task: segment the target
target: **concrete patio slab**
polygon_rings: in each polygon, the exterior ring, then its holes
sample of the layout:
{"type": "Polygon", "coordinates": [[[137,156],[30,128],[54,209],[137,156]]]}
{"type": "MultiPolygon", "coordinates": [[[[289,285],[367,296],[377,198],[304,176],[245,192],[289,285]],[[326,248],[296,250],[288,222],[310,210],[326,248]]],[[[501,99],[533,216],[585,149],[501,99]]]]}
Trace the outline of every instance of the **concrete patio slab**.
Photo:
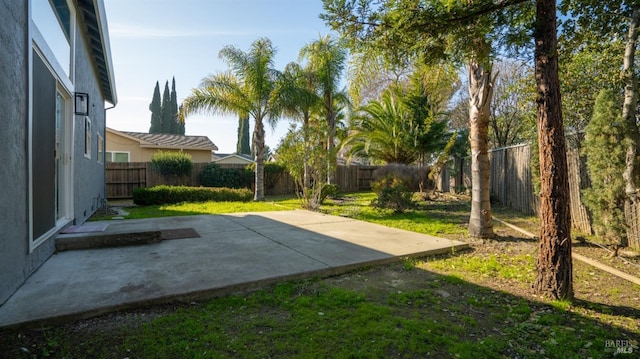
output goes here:
{"type": "Polygon", "coordinates": [[[386,227],[361,221],[300,210],[293,211],[174,217],[138,220],[109,221],[107,233],[125,233],[129,231],[149,231],[176,228],[194,228],[201,238],[169,240],[147,245],[67,251],[55,254],[38,269],[0,308],[0,327],[39,326],[95,316],[106,312],[152,304],[207,298],[232,292],[254,289],[278,281],[326,276],[342,273],[362,266],[397,261],[404,257],[412,257],[449,252],[467,247],[465,243],[386,227]]]}

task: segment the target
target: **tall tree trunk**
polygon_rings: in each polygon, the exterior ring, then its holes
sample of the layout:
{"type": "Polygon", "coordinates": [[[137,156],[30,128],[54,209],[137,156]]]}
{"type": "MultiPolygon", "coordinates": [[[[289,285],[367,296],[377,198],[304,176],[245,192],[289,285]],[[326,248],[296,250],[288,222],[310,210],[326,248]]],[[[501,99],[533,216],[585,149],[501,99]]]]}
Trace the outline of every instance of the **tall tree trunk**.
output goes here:
{"type": "Polygon", "coordinates": [[[569,299],[573,298],[572,277],[570,204],[565,141],[561,107],[561,99],[558,72],[557,38],[556,27],[556,0],[537,0],[535,43],[535,70],[537,89],[537,108],[540,175],[541,186],[540,193],[540,217],[541,221],[540,240],[536,267],[537,273],[533,288],[536,293],[552,299],[569,299]]]}
{"type": "Polygon", "coordinates": [[[310,155],[313,150],[312,145],[310,142],[310,137],[309,130],[310,132],[309,116],[305,115],[303,122],[303,129],[302,127],[303,135],[304,145],[303,182],[303,193],[311,188],[311,174],[310,155]]]}
{"type": "Polygon", "coordinates": [[[491,71],[486,69],[476,59],[472,59],[469,63],[468,73],[469,77],[469,119],[471,151],[472,193],[471,212],[469,222],[469,236],[475,238],[489,238],[494,235],[491,215],[490,192],[490,166],[488,154],[488,136],[492,87],[491,71]]]}
{"type": "Polygon", "coordinates": [[[261,118],[255,118],[255,126],[253,136],[253,144],[254,146],[256,167],[255,168],[255,186],[254,201],[264,201],[264,158],[265,138],[265,134],[263,122],[261,118]]]}
{"type": "Polygon", "coordinates": [[[333,184],[335,181],[335,164],[337,158],[335,152],[336,115],[334,111],[333,105],[333,95],[330,90],[325,94],[325,98],[327,109],[327,119],[328,131],[327,148],[328,152],[327,171],[327,184],[333,184]]]}
{"type": "Polygon", "coordinates": [[[238,154],[251,154],[250,137],[249,133],[250,133],[249,114],[240,114],[239,117],[238,136],[236,152],[238,154]]]}
{"type": "MultiPolygon", "coordinates": [[[[626,165],[623,175],[625,183],[626,200],[625,201],[625,211],[630,212],[637,199],[638,179],[640,171],[638,167],[638,149],[640,146],[640,133],[636,121],[636,110],[638,98],[637,90],[638,86],[637,77],[635,71],[635,53],[637,45],[638,33],[638,28],[640,21],[640,6],[634,6],[632,16],[629,22],[629,29],[627,34],[623,64],[624,88],[624,101],[622,110],[622,114],[626,129],[625,134],[625,141],[627,148],[625,161],[626,165]]],[[[635,239],[631,240],[631,236],[638,232],[629,230],[627,238],[623,238],[620,244],[624,246],[628,246],[630,241],[635,242],[635,239]]],[[[635,221],[635,218],[627,213],[627,222],[635,221]]],[[[630,224],[629,228],[634,229],[630,224]]]]}

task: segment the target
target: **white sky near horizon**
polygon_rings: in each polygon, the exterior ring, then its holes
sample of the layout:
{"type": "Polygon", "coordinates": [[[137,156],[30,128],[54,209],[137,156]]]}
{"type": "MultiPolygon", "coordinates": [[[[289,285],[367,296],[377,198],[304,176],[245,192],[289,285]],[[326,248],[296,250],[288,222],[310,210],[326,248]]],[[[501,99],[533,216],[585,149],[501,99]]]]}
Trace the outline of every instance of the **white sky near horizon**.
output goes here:
{"type": "MultiPolygon", "coordinates": [[[[282,70],[290,61],[297,61],[299,49],[308,43],[331,32],[319,17],[322,10],[322,0],[104,0],[107,18],[118,102],[117,106],[107,112],[107,126],[116,130],[140,132],[148,132],[150,125],[149,107],[156,81],[160,82],[160,92],[163,93],[165,82],[175,77],[179,104],[205,76],[227,70],[228,66],[217,57],[219,52],[225,45],[232,45],[244,51],[248,50],[251,43],[261,37],[268,37],[277,49],[275,60],[275,69],[282,70]]],[[[219,149],[218,153],[234,153],[236,148],[238,120],[236,116],[193,115],[186,119],[186,135],[207,135],[219,149]]],[[[281,119],[274,131],[266,124],[266,143],[274,150],[289,126],[289,119],[281,119]]]]}

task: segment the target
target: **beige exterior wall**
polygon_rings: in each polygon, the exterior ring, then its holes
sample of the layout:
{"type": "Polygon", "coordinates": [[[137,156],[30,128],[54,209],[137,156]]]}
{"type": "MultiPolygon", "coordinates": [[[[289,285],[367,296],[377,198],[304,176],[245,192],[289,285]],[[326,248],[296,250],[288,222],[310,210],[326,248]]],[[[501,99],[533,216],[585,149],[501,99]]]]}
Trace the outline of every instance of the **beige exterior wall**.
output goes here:
{"type": "Polygon", "coordinates": [[[146,162],[142,158],[142,151],[139,142],[133,140],[113,133],[107,130],[106,135],[105,144],[107,152],[128,152],[130,155],[130,162],[146,162]]]}
{"type": "MultiPolygon", "coordinates": [[[[142,147],[138,141],[108,131],[106,134],[106,152],[128,152],[130,155],[130,162],[150,162],[152,155],[161,150],[166,151],[179,152],[180,150],[168,148],[152,148],[142,147]]],[[[188,149],[181,151],[190,154],[194,163],[206,163],[211,162],[211,150],[190,150],[188,149]]]]}

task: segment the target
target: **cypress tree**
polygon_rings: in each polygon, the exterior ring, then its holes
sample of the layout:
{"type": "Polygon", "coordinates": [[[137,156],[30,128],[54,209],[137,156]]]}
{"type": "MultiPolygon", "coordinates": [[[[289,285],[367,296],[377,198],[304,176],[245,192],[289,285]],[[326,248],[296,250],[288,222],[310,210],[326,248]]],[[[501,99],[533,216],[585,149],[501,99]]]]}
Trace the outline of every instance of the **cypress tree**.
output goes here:
{"type": "Polygon", "coordinates": [[[156,84],[151,104],[149,105],[149,109],[151,112],[151,125],[148,133],[162,133],[161,103],[159,87],[159,84],[157,81],[156,84]]]}
{"type": "Polygon", "coordinates": [[[583,150],[587,158],[586,162],[592,185],[591,188],[583,190],[584,202],[592,214],[593,226],[596,233],[605,243],[614,245],[625,244],[626,224],[624,214],[625,190],[625,183],[622,174],[625,168],[625,124],[620,109],[620,105],[617,94],[611,90],[601,90],[595,101],[593,117],[586,128],[585,143],[583,150]]]}
{"type": "Polygon", "coordinates": [[[252,154],[251,149],[250,142],[249,115],[245,114],[239,116],[238,137],[236,153],[239,154],[252,154]]]}
{"type": "Polygon", "coordinates": [[[171,100],[169,88],[168,81],[166,81],[162,100],[161,111],[161,120],[162,128],[161,133],[169,134],[172,133],[172,126],[171,121],[172,123],[171,112],[171,100]]]}
{"type": "Polygon", "coordinates": [[[184,106],[180,105],[178,113],[178,118],[179,134],[184,135],[185,135],[185,119],[183,107],[184,106]]]}
{"type": "Polygon", "coordinates": [[[180,135],[184,135],[184,126],[182,125],[178,115],[178,111],[177,94],[175,88],[175,77],[173,77],[172,82],[171,96],[170,100],[171,104],[171,121],[172,129],[171,133],[180,135]]]}

